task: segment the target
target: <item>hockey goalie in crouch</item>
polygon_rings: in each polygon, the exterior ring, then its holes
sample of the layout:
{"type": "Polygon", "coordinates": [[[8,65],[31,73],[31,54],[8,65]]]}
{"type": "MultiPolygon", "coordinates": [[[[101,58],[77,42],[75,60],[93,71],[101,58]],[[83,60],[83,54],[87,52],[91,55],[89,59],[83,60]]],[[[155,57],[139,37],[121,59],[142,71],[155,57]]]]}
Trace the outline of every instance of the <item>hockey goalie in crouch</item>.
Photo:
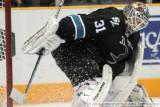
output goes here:
{"type": "Polygon", "coordinates": [[[59,67],[65,74],[70,80],[72,84],[74,93],[74,97],[72,103],[72,107],[111,106],[108,104],[111,103],[114,105],[114,103],[121,102],[119,106],[124,106],[123,101],[124,103],[131,102],[137,102],[138,105],[141,106],[146,103],[151,103],[151,101],[148,97],[145,90],[142,85],[137,85],[137,81],[141,66],[143,57],[143,48],[139,42],[140,36],[139,30],[144,28],[148,25],[150,14],[147,5],[143,3],[139,2],[136,2],[126,5],[123,10],[112,7],[102,9],[98,9],[94,11],[89,14],[74,14],[67,16],[63,18],[58,22],[55,18],[50,18],[45,26],[24,43],[23,52],[29,54],[37,54],[42,48],[45,49],[43,55],[47,55],[51,53],[56,62],[59,67]]]}

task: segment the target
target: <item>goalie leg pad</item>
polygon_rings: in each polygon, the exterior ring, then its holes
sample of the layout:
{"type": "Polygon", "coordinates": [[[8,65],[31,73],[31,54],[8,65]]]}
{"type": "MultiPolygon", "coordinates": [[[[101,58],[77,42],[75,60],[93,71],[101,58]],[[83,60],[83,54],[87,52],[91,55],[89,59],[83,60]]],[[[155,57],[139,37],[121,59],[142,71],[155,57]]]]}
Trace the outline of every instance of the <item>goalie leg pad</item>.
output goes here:
{"type": "Polygon", "coordinates": [[[132,91],[137,83],[137,81],[139,76],[139,72],[140,74],[143,58],[144,48],[143,48],[141,43],[138,43],[137,47],[134,51],[133,56],[132,54],[132,59],[131,59],[128,64],[128,62],[126,62],[126,66],[127,66],[124,71],[124,72],[117,76],[115,78],[112,82],[111,89],[108,94],[107,98],[106,99],[107,102],[125,102],[132,91]]]}
{"type": "Polygon", "coordinates": [[[103,70],[103,74],[101,79],[97,79],[97,83],[96,81],[94,82],[87,82],[90,84],[87,86],[85,85],[81,86],[81,87],[75,97],[72,104],[72,107],[93,107],[91,106],[97,107],[95,106],[99,107],[100,106],[99,103],[102,104],[104,102],[110,88],[112,81],[112,70],[109,65],[104,65],[103,70]]]}

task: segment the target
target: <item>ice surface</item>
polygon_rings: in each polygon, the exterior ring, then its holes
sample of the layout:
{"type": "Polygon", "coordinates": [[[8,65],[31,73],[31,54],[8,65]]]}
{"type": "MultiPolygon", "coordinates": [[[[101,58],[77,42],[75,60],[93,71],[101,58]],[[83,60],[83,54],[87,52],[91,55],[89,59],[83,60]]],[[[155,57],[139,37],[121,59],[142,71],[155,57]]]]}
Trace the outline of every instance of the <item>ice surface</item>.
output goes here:
{"type": "MultiPolygon", "coordinates": [[[[25,105],[13,106],[16,107],[71,107],[71,102],[67,103],[59,103],[47,104],[33,105],[25,105]]],[[[152,99],[157,105],[154,107],[160,107],[160,98],[152,98],[152,99]]]]}
{"type": "Polygon", "coordinates": [[[71,107],[71,103],[55,103],[51,104],[47,104],[33,105],[25,105],[13,106],[16,107],[71,107]]]}

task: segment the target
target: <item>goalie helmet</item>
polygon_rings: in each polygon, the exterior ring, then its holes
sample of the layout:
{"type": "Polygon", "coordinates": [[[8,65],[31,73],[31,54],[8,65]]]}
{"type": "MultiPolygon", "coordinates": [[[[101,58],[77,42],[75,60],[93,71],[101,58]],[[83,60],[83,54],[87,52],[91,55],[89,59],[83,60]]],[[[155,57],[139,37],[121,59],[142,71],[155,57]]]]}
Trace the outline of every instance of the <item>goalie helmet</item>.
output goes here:
{"type": "Polygon", "coordinates": [[[140,2],[136,2],[129,4],[123,9],[123,13],[125,17],[126,29],[126,36],[128,36],[133,33],[138,31],[144,28],[148,25],[150,14],[149,15],[149,10],[146,4],[144,4],[140,2]]]}

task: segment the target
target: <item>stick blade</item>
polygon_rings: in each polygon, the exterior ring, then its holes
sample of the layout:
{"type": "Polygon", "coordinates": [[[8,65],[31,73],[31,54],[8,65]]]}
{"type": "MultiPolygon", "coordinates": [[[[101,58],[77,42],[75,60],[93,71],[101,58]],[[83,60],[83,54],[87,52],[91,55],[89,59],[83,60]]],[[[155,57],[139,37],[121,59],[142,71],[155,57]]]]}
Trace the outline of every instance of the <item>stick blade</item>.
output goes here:
{"type": "Polygon", "coordinates": [[[19,104],[24,104],[25,99],[25,95],[18,91],[17,89],[13,88],[12,89],[12,90],[10,94],[10,98],[11,98],[17,102],[19,104]]]}

